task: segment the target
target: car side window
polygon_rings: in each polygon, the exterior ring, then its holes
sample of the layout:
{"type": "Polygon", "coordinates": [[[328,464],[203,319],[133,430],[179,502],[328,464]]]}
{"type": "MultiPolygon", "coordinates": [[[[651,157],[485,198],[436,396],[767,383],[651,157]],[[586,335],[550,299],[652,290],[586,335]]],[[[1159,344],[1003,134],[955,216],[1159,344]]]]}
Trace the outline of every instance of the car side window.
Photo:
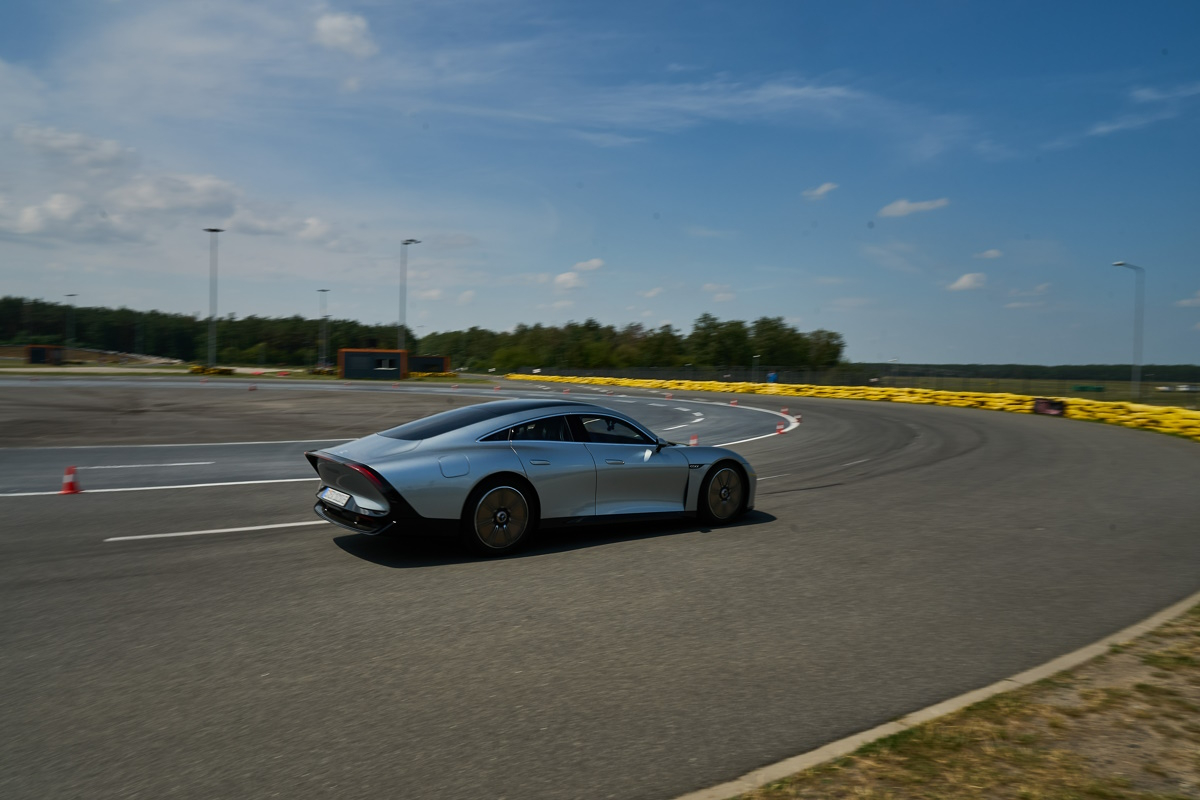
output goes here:
{"type": "Polygon", "coordinates": [[[618,419],[600,416],[583,416],[579,419],[591,443],[638,445],[644,445],[655,444],[652,440],[632,426],[618,419]]]}
{"type": "Polygon", "coordinates": [[[483,441],[559,441],[568,442],[573,441],[565,416],[555,416],[520,424],[484,437],[483,441]]]}

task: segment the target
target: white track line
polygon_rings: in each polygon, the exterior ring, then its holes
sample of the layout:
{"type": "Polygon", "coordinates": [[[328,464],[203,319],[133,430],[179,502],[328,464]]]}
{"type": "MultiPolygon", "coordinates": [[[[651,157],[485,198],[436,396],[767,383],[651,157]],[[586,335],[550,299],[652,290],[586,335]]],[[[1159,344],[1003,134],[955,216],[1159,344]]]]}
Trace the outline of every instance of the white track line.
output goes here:
{"type": "Polygon", "coordinates": [[[104,539],[103,542],[114,542],[192,536],[226,533],[244,532],[305,526],[329,524],[324,520],[315,520],[302,522],[272,524],[253,526],[193,531],[114,537],[104,539]]]}
{"type": "MultiPolygon", "coordinates": [[[[321,479],[315,476],[310,478],[275,479],[228,482],[205,483],[181,485],[108,488],[84,490],[80,492],[89,494],[100,493],[180,489],[269,484],[313,481],[321,479]]],[[[44,491],[40,492],[8,493],[0,495],[0,497],[21,497],[59,495],[62,491],[44,491]]]]}
{"type": "Polygon", "coordinates": [[[782,474],[762,477],[757,478],[758,481],[762,481],[774,479],[784,477],[791,474],[789,473],[782,474]]]}
{"type": "Polygon", "coordinates": [[[181,462],[171,463],[149,464],[115,465],[87,466],[81,466],[76,469],[85,470],[135,468],[179,467],[186,466],[211,465],[216,462],[211,461],[203,462],[181,462]]]}
{"type": "Polygon", "coordinates": [[[54,450],[140,448],[189,447],[231,446],[306,443],[339,442],[354,441],[349,438],[332,438],[330,439],[292,440],[264,441],[222,442],[176,444],[175,443],[126,445],[127,444],[105,445],[48,446],[40,447],[22,447],[0,448],[0,451],[21,450],[54,450]]]}
{"type": "Polygon", "coordinates": [[[685,427],[691,423],[687,423],[683,424],[661,429],[665,432],[685,427]]]}

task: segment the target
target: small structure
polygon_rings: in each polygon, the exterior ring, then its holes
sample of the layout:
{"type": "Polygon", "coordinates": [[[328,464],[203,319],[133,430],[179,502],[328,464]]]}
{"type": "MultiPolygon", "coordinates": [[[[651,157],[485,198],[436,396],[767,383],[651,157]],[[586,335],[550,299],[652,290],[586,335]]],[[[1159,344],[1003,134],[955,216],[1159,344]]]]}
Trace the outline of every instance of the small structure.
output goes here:
{"type": "Polygon", "coordinates": [[[409,373],[408,350],[366,349],[354,349],[344,348],[338,350],[338,377],[345,379],[365,379],[398,380],[407,378],[409,373]]]}
{"type": "Polygon", "coordinates": [[[419,372],[424,373],[450,373],[450,358],[447,356],[413,356],[408,359],[408,365],[409,371],[415,373],[419,372]]]}
{"type": "Polygon", "coordinates": [[[30,364],[48,364],[58,366],[63,364],[65,357],[65,350],[62,346],[54,345],[28,345],[26,348],[26,361],[30,364]]]}

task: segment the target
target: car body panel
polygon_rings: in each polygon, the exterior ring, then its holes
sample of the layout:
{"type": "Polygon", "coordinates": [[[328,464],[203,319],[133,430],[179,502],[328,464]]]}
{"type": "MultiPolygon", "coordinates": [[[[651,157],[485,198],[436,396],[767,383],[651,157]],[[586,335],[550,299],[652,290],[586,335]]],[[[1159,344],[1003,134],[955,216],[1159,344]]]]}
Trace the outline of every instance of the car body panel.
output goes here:
{"type": "MultiPolygon", "coordinates": [[[[366,533],[404,533],[429,527],[455,531],[469,495],[483,480],[504,475],[523,476],[536,492],[542,520],[548,523],[597,521],[616,516],[697,512],[700,483],[717,462],[734,462],[747,476],[746,511],[754,508],[756,472],[741,455],[717,446],[687,447],[665,442],[627,415],[607,407],[562,400],[508,400],[463,407],[306,455],[322,479],[322,490],[328,485],[353,496],[346,509],[338,509],[319,498],[315,510],[321,517],[347,528],[366,533]],[[574,415],[602,416],[623,422],[644,434],[653,445],[577,441],[513,440],[514,430],[538,430],[536,423],[574,415]],[[379,513],[380,497],[386,498],[387,511],[379,513]],[[421,439],[396,438],[406,435],[427,436],[421,439]]],[[[572,424],[570,438],[585,438],[577,424],[572,424]]]]}

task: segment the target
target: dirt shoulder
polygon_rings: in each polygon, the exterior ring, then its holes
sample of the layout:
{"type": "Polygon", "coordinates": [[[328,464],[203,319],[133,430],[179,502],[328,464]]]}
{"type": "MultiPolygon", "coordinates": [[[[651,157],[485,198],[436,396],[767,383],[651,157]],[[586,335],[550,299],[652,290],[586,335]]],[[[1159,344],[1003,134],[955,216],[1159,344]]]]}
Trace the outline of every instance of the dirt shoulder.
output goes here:
{"type": "Polygon", "coordinates": [[[1200,797],[1200,605],[1180,617],[1081,666],[1019,690],[1001,694],[963,710],[862,747],[853,754],[742,795],[737,800],[781,800],[789,798],[1007,798],[1022,800],[1045,798],[1099,798],[1141,800],[1200,797]]]}

